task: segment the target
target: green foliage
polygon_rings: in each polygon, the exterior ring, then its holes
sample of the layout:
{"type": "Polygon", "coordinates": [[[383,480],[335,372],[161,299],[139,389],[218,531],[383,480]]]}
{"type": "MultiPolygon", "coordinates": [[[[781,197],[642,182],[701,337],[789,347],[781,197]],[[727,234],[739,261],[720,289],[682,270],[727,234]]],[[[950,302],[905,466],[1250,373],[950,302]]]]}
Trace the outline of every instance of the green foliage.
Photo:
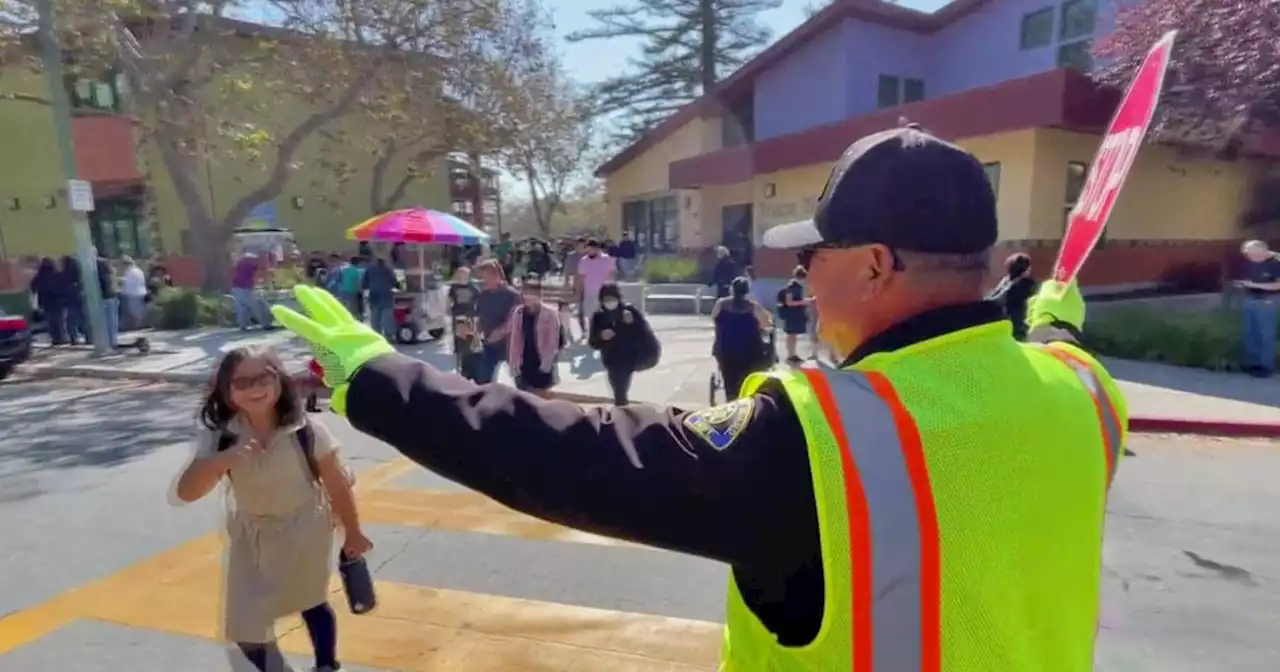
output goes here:
{"type": "Polygon", "coordinates": [[[642,274],[645,280],[650,283],[680,283],[699,282],[701,273],[697,260],[680,257],[649,257],[644,261],[642,274]]]}
{"type": "Polygon", "coordinates": [[[233,310],[230,300],[221,294],[205,293],[190,288],[163,288],[149,306],[150,323],[157,329],[166,330],[179,330],[207,326],[225,326],[233,323],[233,310]]]}
{"type": "Polygon", "coordinates": [[[1097,354],[1127,359],[1162,362],[1175,365],[1222,371],[1239,370],[1243,361],[1242,336],[1243,318],[1239,311],[1231,310],[1191,313],[1174,313],[1149,309],[1134,308],[1102,312],[1087,322],[1084,337],[1084,345],[1097,354]]]}

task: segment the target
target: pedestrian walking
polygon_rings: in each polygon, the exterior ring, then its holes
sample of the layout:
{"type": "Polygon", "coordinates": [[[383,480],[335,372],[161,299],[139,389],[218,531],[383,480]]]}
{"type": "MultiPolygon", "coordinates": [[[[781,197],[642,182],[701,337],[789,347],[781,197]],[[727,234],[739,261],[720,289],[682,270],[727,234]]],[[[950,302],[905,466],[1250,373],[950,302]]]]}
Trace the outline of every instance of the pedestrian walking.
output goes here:
{"type": "Polygon", "coordinates": [[[588,342],[591,347],[599,352],[616,405],[625,405],[629,403],[629,393],[634,374],[651,368],[657,364],[661,355],[660,344],[644,314],[638,307],[624,301],[619,286],[613,282],[606,282],[599,291],[599,308],[591,318],[588,342]]]}
{"type": "Polygon", "coordinates": [[[257,670],[275,672],[288,669],[275,642],[274,623],[279,618],[300,613],[313,643],[317,672],[338,671],[336,619],[328,600],[330,574],[335,564],[333,549],[334,516],[344,529],[343,555],[358,558],[373,547],[359,526],[351,480],[340,462],[338,441],[320,424],[308,421],[296,388],[278,356],[268,348],[250,347],[231,350],[221,360],[200,413],[201,427],[194,460],[180,473],[176,495],[182,502],[196,502],[225,480],[235,503],[226,520],[229,540],[224,609],[224,634],[257,670]]]}
{"type": "Polygon", "coordinates": [[[720,669],[727,672],[856,670],[1092,672],[1097,631],[1105,507],[1127,433],[1125,400],[1107,370],[1075,343],[1085,325],[1085,304],[1075,283],[1044,282],[1030,306],[1028,343],[1017,342],[1000,306],[983,300],[990,257],[998,232],[995,198],[980,160],[912,125],[864,137],[842,152],[810,220],[772,227],[762,238],[766,246],[801,250],[826,339],[844,360],[839,369],[787,368],[750,376],[737,400],[696,412],[646,405],[592,407],[543,399],[498,385],[476,387],[394,350],[321,293],[300,287],[298,301],[310,318],[278,305],[277,317],[327,359],[326,382],[344,402],[333,405],[360,431],[385,439],[406,458],[523,512],[584,531],[709,558],[731,566],[720,669]]]}
{"type": "Polygon", "coordinates": [[[1016,340],[1025,341],[1028,331],[1026,321],[1028,305],[1038,286],[1031,274],[1031,261],[1028,255],[1016,252],[1005,260],[1005,274],[995,288],[987,294],[987,299],[1001,304],[1009,320],[1016,340]]]}
{"type": "Polygon", "coordinates": [[[36,305],[41,313],[53,346],[67,344],[66,321],[66,297],[60,283],[59,273],[52,259],[47,257],[41,260],[29,286],[30,293],[34,296],[36,305]]]}
{"type": "Polygon", "coordinates": [[[797,365],[803,361],[797,352],[798,336],[807,334],[809,330],[809,304],[804,283],[807,277],[807,272],[803,266],[798,266],[793,270],[791,278],[785,286],[779,290],[777,297],[777,314],[783,326],[785,347],[788,364],[797,365]]]}
{"type": "Polygon", "coordinates": [[[146,324],[146,299],[148,292],[146,275],[133,258],[126,255],[122,257],[121,262],[122,267],[120,296],[122,304],[123,326],[124,330],[142,329],[146,324]]]}
{"type": "Polygon", "coordinates": [[[395,342],[397,329],[394,313],[395,293],[399,285],[399,279],[393,267],[382,257],[377,257],[361,277],[362,289],[367,297],[370,324],[391,342],[395,342]]]}
{"type": "Polygon", "coordinates": [[[483,342],[484,355],[479,372],[479,383],[487,383],[495,380],[499,366],[508,358],[508,339],[512,329],[512,315],[521,301],[521,293],[507,283],[502,267],[496,259],[487,259],[480,262],[476,268],[482,290],[476,298],[475,306],[477,322],[483,342]]]}
{"type": "Polygon", "coordinates": [[[515,377],[518,388],[547,398],[558,382],[557,365],[560,351],[564,346],[562,327],[557,310],[543,302],[541,280],[531,275],[524,279],[520,288],[521,302],[515,309],[510,321],[511,331],[508,346],[507,360],[515,377]]]}
{"type": "Polygon", "coordinates": [[[1276,366],[1278,305],[1280,294],[1280,260],[1262,240],[1252,240],[1242,244],[1241,251],[1247,262],[1245,279],[1236,282],[1236,286],[1242,289],[1246,295],[1243,305],[1244,318],[1243,339],[1246,372],[1256,377],[1263,378],[1272,376],[1276,366]]]}
{"type": "Polygon", "coordinates": [[[773,327],[769,311],[751,296],[751,283],[747,277],[739,277],[730,282],[730,296],[718,299],[712,309],[711,316],[715,332],[712,354],[717,364],[726,398],[730,400],[737,398],[744,382],[750,374],[768,369],[774,359],[773,353],[767,353],[761,333],[773,327]]]}
{"type": "Polygon", "coordinates": [[[85,299],[83,291],[83,281],[79,261],[74,257],[69,255],[62,257],[59,275],[58,292],[63,298],[62,302],[65,308],[67,343],[74,345],[81,340],[87,343],[90,341],[89,326],[85,311],[85,299]]]}

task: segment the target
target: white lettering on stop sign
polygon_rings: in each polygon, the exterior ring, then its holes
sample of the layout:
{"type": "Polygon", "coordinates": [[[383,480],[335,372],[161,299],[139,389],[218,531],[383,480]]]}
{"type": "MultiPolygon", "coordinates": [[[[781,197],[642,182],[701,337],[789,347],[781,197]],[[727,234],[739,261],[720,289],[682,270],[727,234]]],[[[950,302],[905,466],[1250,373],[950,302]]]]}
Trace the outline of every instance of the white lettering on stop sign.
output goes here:
{"type": "Polygon", "coordinates": [[[1121,188],[1127,170],[1135,158],[1144,136],[1144,128],[1134,127],[1107,135],[1100,148],[1096,159],[1098,163],[1090,173],[1077,205],[1077,213],[1091,221],[1098,221],[1108,200],[1121,188]]]}

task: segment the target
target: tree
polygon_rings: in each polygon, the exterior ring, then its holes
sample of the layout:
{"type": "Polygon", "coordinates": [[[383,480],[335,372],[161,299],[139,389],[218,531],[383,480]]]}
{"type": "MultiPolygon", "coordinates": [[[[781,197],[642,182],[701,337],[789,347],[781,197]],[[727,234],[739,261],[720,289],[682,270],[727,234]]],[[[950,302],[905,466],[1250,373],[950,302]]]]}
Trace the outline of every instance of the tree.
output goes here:
{"type": "Polygon", "coordinates": [[[550,235],[553,218],[562,208],[564,197],[591,164],[595,147],[594,111],[590,103],[560,72],[557,64],[550,61],[544,71],[523,81],[520,89],[522,102],[517,108],[525,124],[524,130],[513,138],[513,147],[506,152],[506,162],[513,173],[525,183],[531,208],[539,231],[545,236],[550,235]]]}
{"type": "Polygon", "coordinates": [[[373,140],[374,163],[370,191],[370,210],[375,213],[395,208],[413,182],[429,177],[438,160],[448,155],[487,156],[509,151],[524,127],[519,86],[528,73],[541,71],[552,37],[548,15],[538,0],[515,0],[497,8],[485,27],[464,38],[451,59],[438,65],[439,85],[425,92],[407,87],[395,88],[368,102],[369,111],[386,130],[373,140]],[[391,174],[398,159],[405,159],[398,175],[391,174]]]}
{"type": "Polygon", "coordinates": [[[635,0],[635,4],[590,11],[589,15],[601,25],[597,28],[568,35],[570,42],[633,37],[642,39],[641,56],[630,60],[630,70],[599,83],[596,88],[597,112],[604,114],[623,113],[622,128],[615,139],[624,142],[633,141],[680,108],[711,89],[725,74],[737,69],[757,49],[768,42],[771,32],[756,21],[756,14],[780,6],[780,0],[635,0]]]}
{"type": "Polygon", "coordinates": [[[554,238],[566,235],[590,235],[602,238],[607,235],[605,220],[607,209],[599,183],[591,181],[581,183],[570,190],[560,203],[557,214],[546,233],[542,232],[531,202],[521,194],[514,200],[505,204],[503,215],[503,230],[518,238],[534,235],[540,235],[554,238]]]}
{"type": "Polygon", "coordinates": [[[1280,4],[1274,0],[1145,0],[1141,3],[1118,6],[1114,31],[1096,44],[1095,55],[1105,64],[1095,75],[1101,82],[1124,87],[1149,49],[1166,32],[1175,28],[1179,31],[1159,110],[1153,124],[1155,139],[1191,147],[1207,148],[1221,154],[1233,154],[1244,140],[1266,127],[1280,127],[1280,4]]]}
{"type": "MultiPolygon", "coordinates": [[[[342,118],[365,112],[362,103],[377,92],[409,82],[422,89],[433,76],[433,64],[456,55],[458,45],[491,22],[504,0],[144,0],[56,0],[59,39],[73,68],[91,76],[109,66],[122,70],[130,89],[126,111],[154,146],[179,198],[204,267],[206,285],[224,286],[228,270],[226,250],[230,235],[254,206],[280,196],[291,176],[303,166],[302,147],[342,118]],[[247,189],[238,200],[216,215],[202,197],[198,176],[203,163],[231,163],[247,189]],[[235,12],[249,7],[269,10],[274,25],[259,25],[228,18],[235,12]]],[[[0,32],[10,64],[25,55],[21,37],[34,0],[0,0],[0,32]]]]}

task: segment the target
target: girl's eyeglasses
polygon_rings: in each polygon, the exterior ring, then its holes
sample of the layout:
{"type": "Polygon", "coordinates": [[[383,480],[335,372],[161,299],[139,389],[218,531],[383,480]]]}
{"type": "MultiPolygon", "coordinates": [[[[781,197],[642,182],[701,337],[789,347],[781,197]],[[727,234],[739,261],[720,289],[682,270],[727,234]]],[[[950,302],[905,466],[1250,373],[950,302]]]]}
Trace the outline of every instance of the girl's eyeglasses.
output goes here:
{"type": "Polygon", "coordinates": [[[266,387],[272,384],[277,380],[278,374],[273,371],[265,371],[254,375],[233,377],[230,382],[230,388],[235,391],[247,391],[255,388],[266,387]]]}

